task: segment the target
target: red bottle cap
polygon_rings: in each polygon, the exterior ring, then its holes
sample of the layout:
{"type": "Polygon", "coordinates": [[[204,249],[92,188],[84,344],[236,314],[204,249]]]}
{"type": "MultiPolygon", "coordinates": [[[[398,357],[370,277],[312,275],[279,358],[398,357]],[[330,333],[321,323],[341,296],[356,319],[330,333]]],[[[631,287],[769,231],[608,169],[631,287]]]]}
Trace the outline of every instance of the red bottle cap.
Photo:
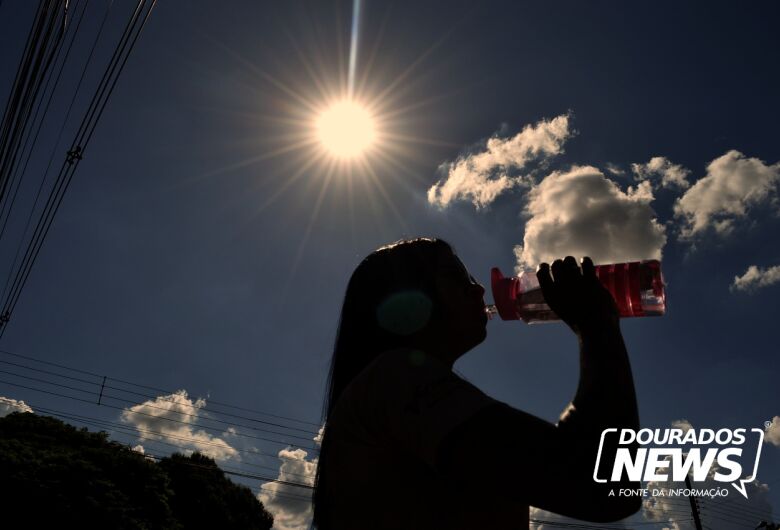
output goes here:
{"type": "Polygon", "coordinates": [[[520,290],[519,280],[516,278],[505,278],[498,267],[491,268],[491,285],[494,302],[500,317],[504,320],[520,320],[520,316],[517,311],[516,301],[520,290]]]}

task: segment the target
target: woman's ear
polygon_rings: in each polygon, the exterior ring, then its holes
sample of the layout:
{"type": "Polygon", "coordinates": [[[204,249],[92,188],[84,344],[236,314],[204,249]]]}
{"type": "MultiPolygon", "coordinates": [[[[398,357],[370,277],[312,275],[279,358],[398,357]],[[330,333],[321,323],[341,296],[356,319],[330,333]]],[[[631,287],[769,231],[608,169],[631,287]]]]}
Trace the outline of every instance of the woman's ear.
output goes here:
{"type": "Polygon", "coordinates": [[[433,303],[429,296],[418,290],[404,290],[390,295],[381,302],[376,311],[377,324],[383,329],[393,334],[401,336],[409,336],[425,328],[432,321],[433,303]]]}

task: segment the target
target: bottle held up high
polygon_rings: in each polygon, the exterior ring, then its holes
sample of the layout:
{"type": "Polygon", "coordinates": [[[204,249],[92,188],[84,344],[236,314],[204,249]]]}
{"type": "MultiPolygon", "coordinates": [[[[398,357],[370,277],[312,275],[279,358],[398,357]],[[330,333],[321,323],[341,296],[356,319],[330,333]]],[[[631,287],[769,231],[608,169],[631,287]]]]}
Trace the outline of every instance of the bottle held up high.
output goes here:
{"type": "MultiPolygon", "coordinates": [[[[661,316],[665,313],[665,287],[660,263],[657,259],[624,263],[595,266],[597,278],[614,297],[620,317],[661,316]]],[[[560,320],[545,301],[535,272],[525,271],[515,277],[504,277],[499,268],[492,268],[491,273],[491,285],[495,305],[486,306],[486,311],[491,319],[496,313],[504,320],[522,320],[527,323],[547,322],[560,320]]]]}

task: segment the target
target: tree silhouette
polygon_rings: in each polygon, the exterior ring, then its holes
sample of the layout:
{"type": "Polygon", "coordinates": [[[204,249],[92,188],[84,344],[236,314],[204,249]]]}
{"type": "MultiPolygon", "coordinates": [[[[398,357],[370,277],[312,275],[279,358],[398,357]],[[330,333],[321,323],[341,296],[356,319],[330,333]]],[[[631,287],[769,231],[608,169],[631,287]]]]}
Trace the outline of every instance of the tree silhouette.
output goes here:
{"type": "Polygon", "coordinates": [[[240,528],[266,530],[271,528],[273,519],[249,489],[228,480],[213,460],[197,453],[189,457],[178,454],[155,463],[124,445],[110,441],[105,432],[93,433],[84,428],[78,429],[55,418],[17,412],[0,419],[0,509],[5,523],[16,520],[24,527],[59,527],[134,529],[240,528]]]}
{"type": "Polygon", "coordinates": [[[232,483],[218,467],[214,460],[196,452],[189,457],[179,454],[175,454],[160,461],[159,465],[167,474],[171,481],[171,486],[175,493],[172,504],[172,508],[185,528],[260,529],[271,528],[273,521],[272,516],[262,508],[261,504],[248,488],[232,483]]]}

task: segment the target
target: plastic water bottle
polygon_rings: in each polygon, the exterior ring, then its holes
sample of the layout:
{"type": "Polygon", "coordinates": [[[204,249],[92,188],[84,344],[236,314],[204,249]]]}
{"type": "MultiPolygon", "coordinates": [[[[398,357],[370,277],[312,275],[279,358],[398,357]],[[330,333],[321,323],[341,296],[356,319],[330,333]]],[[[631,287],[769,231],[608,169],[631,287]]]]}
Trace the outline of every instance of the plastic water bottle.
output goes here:
{"type": "MultiPolygon", "coordinates": [[[[621,317],[660,316],[665,313],[665,286],[661,270],[661,263],[657,260],[640,261],[596,266],[596,276],[614,298],[621,317]]],[[[499,268],[492,268],[491,273],[491,285],[495,305],[486,306],[487,317],[491,318],[497,314],[504,320],[522,320],[527,323],[534,323],[560,320],[545,301],[535,272],[525,271],[515,277],[504,277],[499,268]]]]}

